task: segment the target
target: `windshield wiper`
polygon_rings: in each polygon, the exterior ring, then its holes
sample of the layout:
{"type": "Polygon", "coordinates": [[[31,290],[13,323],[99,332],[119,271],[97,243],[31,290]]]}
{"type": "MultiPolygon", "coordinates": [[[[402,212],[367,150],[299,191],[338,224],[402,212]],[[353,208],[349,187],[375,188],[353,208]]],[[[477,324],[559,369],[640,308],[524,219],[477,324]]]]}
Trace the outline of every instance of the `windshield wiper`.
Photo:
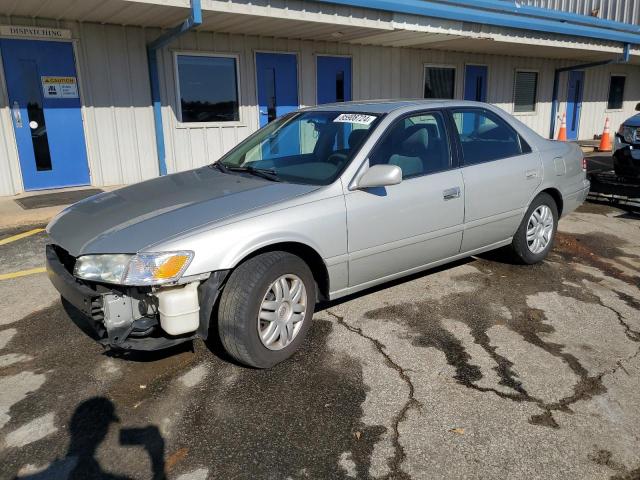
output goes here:
{"type": "Polygon", "coordinates": [[[210,165],[211,168],[215,168],[222,172],[223,173],[228,173],[229,171],[228,167],[224,166],[225,165],[220,162],[216,162],[210,165]]]}
{"type": "Polygon", "coordinates": [[[245,172],[257,176],[264,178],[271,181],[280,182],[281,180],[278,176],[276,171],[272,169],[257,168],[249,165],[250,166],[234,167],[222,166],[229,171],[240,172],[245,172]]]}

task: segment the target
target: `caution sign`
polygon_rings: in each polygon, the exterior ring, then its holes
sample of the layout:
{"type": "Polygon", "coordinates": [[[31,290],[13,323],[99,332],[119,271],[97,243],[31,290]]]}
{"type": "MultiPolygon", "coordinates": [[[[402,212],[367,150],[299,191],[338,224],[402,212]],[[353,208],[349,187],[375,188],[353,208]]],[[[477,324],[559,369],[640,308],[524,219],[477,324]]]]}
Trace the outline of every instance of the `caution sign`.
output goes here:
{"type": "Polygon", "coordinates": [[[47,98],[79,98],[78,94],[77,81],[76,77],[70,76],[65,77],[61,76],[42,76],[41,79],[44,97],[47,98]]]}

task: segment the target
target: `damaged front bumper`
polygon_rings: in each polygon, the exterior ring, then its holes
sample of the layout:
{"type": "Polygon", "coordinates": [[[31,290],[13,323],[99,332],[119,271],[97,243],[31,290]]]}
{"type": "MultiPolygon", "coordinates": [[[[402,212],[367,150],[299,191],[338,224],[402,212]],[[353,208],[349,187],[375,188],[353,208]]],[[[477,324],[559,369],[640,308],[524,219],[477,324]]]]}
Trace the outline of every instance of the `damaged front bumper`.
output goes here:
{"type": "MultiPolygon", "coordinates": [[[[204,281],[193,285],[194,290],[197,286],[197,319],[193,318],[187,332],[171,336],[162,326],[159,297],[170,295],[169,289],[180,290],[181,287],[162,288],[155,290],[150,287],[130,287],[106,285],[81,281],[72,275],[74,260],[63,248],[53,245],[46,245],[46,267],[50,280],[62,297],[78,311],[80,315],[73,315],[74,319],[84,331],[88,333],[102,345],[118,349],[133,350],[157,350],[167,348],[198,337],[207,339],[211,316],[222,285],[227,275],[227,271],[214,272],[204,281]]],[[[172,317],[173,326],[177,318],[172,317]]],[[[190,288],[188,284],[183,288],[190,288]]],[[[169,330],[176,332],[175,328],[169,330]]]]}

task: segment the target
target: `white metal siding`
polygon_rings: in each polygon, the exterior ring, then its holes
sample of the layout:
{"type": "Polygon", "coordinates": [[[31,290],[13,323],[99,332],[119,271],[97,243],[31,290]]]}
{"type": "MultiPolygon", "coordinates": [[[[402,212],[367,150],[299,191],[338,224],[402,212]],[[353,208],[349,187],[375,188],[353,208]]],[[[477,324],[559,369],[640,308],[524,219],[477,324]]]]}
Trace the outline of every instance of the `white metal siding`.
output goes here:
{"type": "MultiPolygon", "coordinates": [[[[316,54],[348,55],[352,57],[354,99],[421,97],[423,93],[423,64],[443,64],[456,66],[456,97],[463,98],[464,64],[484,64],[489,66],[488,101],[512,113],[513,85],[516,69],[533,69],[539,73],[536,112],[516,115],[519,119],[544,136],[548,136],[554,68],[581,63],[574,60],[562,60],[360,45],[307,40],[292,40],[221,33],[200,32],[186,34],[159,54],[167,166],[170,173],[210,163],[258,128],[254,57],[256,51],[294,52],[298,54],[300,105],[313,105],[316,101],[316,54]],[[240,121],[232,125],[182,125],[177,121],[174,61],[174,51],[193,51],[237,54],[239,59],[240,121]]],[[[83,106],[82,110],[92,183],[97,186],[136,182],[157,175],[158,171],[145,45],[159,34],[159,30],[86,23],[69,23],[38,20],[35,24],[71,29],[76,40],[77,61],[83,106]]],[[[635,102],[640,101],[640,67],[616,65],[587,70],[585,91],[580,130],[580,138],[591,138],[602,131],[605,115],[611,116],[613,128],[634,113],[635,102]],[[605,112],[610,72],[627,73],[624,110],[620,112],[605,112]]],[[[13,194],[22,189],[13,129],[5,92],[0,91],[0,195],[13,194]]],[[[34,24],[33,20],[0,18],[0,23],[34,24]]],[[[560,81],[560,100],[566,96],[566,73],[560,81]]],[[[566,108],[562,102],[560,112],[566,108]]]]}
{"type": "MultiPolygon", "coordinates": [[[[423,64],[452,65],[456,67],[456,98],[463,98],[465,64],[483,64],[489,66],[489,84],[487,101],[513,114],[513,90],[516,69],[534,70],[538,72],[538,84],[536,112],[515,114],[518,119],[545,137],[549,132],[553,80],[555,68],[581,63],[576,61],[474,54],[431,50],[352,45],[329,42],[303,41],[201,32],[184,35],[175,45],[167,48],[162,57],[163,67],[163,117],[165,122],[167,151],[167,164],[170,172],[192,168],[212,162],[258,127],[254,59],[255,51],[277,51],[298,53],[299,97],[301,105],[314,105],[316,100],[315,69],[315,54],[351,55],[353,61],[353,100],[381,98],[414,98],[423,96],[423,64]],[[239,55],[241,94],[241,126],[215,126],[179,124],[176,116],[175,75],[173,57],[174,51],[192,51],[231,53],[239,55]]],[[[611,117],[612,125],[633,115],[634,101],[640,101],[640,68],[636,66],[604,66],[586,72],[580,138],[590,138],[601,133],[606,115],[611,117]],[[605,112],[610,72],[626,72],[628,76],[626,89],[624,110],[619,112],[605,112]]],[[[560,77],[559,98],[563,101],[566,95],[567,73],[560,77]]],[[[566,102],[562,101],[559,106],[559,114],[566,110],[566,102]]]]}
{"type": "Polygon", "coordinates": [[[78,60],[83,91],[83,108],[87,146],[93,183],[97,185],[113,185],[137,182],[157,175],[158,171],[146,52],[146,31],[140,28],[107,25],[79,24],[78,60]]]}
{"type": "Polygon", "coordinates": [[[640,66],[614,65],[608,67],[585,70],[585,87],[580,127],[580,138],[593,138],[594,133],[598,135],[603,132],[605,117],[610,117],[612,135],[623,122],[636,112],[634,111],[636,104],[640,102],[640,66]],[[606,110],[610,79],[611,74],[619,74],[626,75],[623,103],[623,108],[619,110],[606,110]]]}
{"type": "Polygon", "coordinates": [[[540,7],[585,15],[591,15],[593,11],[598,11],[597,17],[603,19],[611,20],[638,25],[640,24],[640,2],[637,0],[523,0],[519,3],[540,7]]]}
{"type": "Polygon", "coordinates": [[[10,108],[7,104],[7,99],[4,78],[0,73],[0,82],[2,82],[0,89],[0,195],[14,194],[22,190],[22,182],[18,165],[19,164],[10,108]]]}

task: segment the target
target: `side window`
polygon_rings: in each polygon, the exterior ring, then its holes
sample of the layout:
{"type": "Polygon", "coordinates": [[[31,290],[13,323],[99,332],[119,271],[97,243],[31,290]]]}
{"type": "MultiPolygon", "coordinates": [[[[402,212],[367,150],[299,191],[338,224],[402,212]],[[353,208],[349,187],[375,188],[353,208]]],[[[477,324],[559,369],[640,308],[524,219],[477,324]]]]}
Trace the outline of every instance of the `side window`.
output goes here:
{"type": "Polygon", "coordinates": [[[507,123],[496,115],[485,110],[474,109],[452,110],[454,121],[460,140],[465,165],[471,165],[519,155],[524,153],[520,137],[507,123]]]}
{"type": "Polygon", "coordinates": [[[402,170],[404,179],[428,174],[448,169],[450,165],[450,157],[448,143],[442,115],[438,112],[431,112],[400,119],[390,127],[385,134],[381,143],[376,146],[369,158],[371,165],[382,164],[390,164],[399,166],[402,170]]]}

